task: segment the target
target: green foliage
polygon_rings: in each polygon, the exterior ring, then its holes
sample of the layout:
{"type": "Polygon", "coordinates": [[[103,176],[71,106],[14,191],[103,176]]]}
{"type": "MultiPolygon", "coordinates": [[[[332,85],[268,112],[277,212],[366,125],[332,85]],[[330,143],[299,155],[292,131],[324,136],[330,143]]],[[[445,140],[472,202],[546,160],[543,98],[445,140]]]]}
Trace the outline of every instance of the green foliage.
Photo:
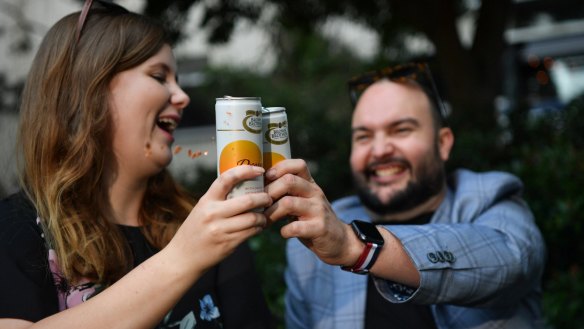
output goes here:
{"type": "Polygon", "coordinates": [[[548,248],[547,264],[544,276],[544,310],[549,324],[556,328],[584,328],[584,316],[581,311],[584,306],[584,276],[581,257],[584,253],[584,225],[582,221],[584,210],[584,194],[581,189],[584,184],[584,146],[583,121],[577,117],[584,115],[584,97],[580,97],[560,112],[546,114],[536,118],[530,118],[524,113],[518,112],[514,124],[515,142],[508,149],[508,161],[503,168],[518,174],[526,184],[525,197],[534,212],[537,222],[544,235],[548,248]]]}
{"type": "Polygon", "coordinates": [[[584,317],[581,312],[584,308],[584,274],[581,267],[575,267],[571,270],[557,271],[553,276],[546,281],[546,291],[544,295],[544,308],[548,323],[552,327],[558,329],[580,329],[584,328],[584,317]]]}

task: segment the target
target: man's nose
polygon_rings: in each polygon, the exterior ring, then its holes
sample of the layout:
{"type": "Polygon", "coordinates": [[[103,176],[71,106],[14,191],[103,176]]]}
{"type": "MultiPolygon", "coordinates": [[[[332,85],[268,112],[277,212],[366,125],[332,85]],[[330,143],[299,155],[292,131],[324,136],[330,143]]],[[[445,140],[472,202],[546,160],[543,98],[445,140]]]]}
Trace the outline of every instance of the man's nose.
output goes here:
{"type": "Polygon", "coordinates": [[[372,147],[372,155],[376,157],[382,157],[393,152],[395,148],[390,138],[384,134],[380,134],[375,136],[372,147]]]}

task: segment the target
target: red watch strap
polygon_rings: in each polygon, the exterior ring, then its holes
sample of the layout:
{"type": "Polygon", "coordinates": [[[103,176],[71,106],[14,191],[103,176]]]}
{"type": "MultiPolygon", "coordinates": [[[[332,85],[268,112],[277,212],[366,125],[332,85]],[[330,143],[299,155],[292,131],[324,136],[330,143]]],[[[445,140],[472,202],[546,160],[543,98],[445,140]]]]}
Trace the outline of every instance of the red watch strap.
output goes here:
{"type": "Polygon", "coordinates": [[[367,242],[363,251],[356,263],[356,264],[351,267],[346,266],[340,267],[344,270],[360,274],[365,274],[369,272],[369,270],[375,261],[380,251],[379,245],[371,242],[367,242]]]}
{"type": "Polygon", "coordinates": [[[366,243],[365,247],[356,263],[355,264],[352,268],[355,269],[360,269],[364,266],[363,265],[367,260],[368,257],[369,259],[370,252],[373,246],[373,244],[368,242],[369,243],[366,243]]]}

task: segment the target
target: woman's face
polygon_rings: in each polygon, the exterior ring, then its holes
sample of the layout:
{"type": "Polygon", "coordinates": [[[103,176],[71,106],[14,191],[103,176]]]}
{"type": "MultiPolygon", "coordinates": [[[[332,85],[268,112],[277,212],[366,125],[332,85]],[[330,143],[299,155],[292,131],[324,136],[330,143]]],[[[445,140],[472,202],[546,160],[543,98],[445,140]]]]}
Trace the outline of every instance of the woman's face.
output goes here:
{"type": "Polygon", "coordinates": [[[172,156],[173,133],[181,118],[183,109],[189,104],[189,96],[178,86],[176,77],[177,73],[176,62],[169,45],[165,45],[159,52],[138,66],[128,70],[118,73],[112,80],[109,87],[110,93],[110,109],[113,120],[113,150],[115,155],[119,175],[132,175],[138,178],[147,178],[159,172],[171,162],[172,156]]]}

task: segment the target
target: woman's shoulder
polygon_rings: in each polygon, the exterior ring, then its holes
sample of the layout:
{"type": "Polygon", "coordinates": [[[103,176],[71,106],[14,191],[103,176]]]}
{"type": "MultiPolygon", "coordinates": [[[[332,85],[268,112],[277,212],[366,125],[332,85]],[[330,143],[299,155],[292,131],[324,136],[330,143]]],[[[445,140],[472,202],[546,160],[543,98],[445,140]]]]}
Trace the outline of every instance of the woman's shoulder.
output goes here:
{"type": "Polygon", "coordinates": [[[0,267],[2,271],[2,279],[0,283],[0,304],[6,307],[0,307],[0,317],[20,318],[35,322],[58,311],[57,292],[53,283],[48,263],[46,246],[42,235],[42,231],[37,223],[37,215],[33,206],[24,193],[17,193],[0,201],[0,267]]]}
{"type": "Polygon", "coordinates": [[[0,244],[7,246],[13,246],[23,247],[31,243],[43,243],[42,235],[42,231],[36,221],[36,212],[32,204],[23,192],[19,192],[0,200],[0,244]]]}

